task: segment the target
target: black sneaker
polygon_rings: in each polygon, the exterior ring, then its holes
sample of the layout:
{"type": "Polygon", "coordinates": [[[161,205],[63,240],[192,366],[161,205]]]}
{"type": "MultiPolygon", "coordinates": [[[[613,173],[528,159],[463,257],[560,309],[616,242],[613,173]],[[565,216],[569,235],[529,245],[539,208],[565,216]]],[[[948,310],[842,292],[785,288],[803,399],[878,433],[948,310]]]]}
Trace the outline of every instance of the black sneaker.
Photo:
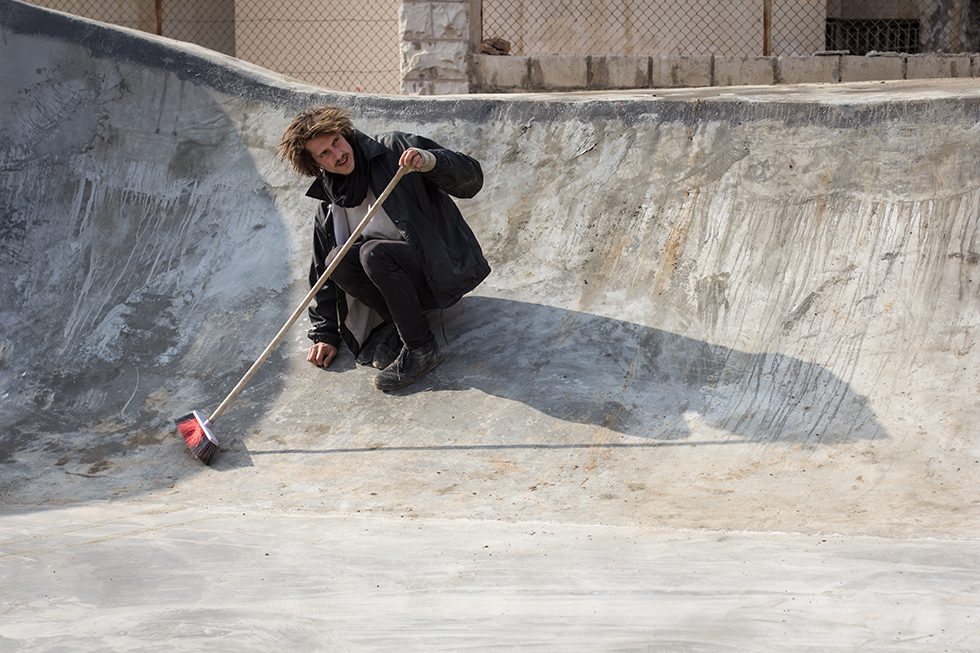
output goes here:
{"type": "Polygon", "coordinates": [[[405,345],[394,362],[375,377],[374,382],[375,387],[385,392],[396,390],[404,387],[414,382],[437,366],[443,358],[436,341],[432,340],[432,343],[413,350],[405,345]]]}
{"type": "Polygon", "coordinates": [[[380,370],[384,370],[396,360],[400,353],[403,347],[403,343],[397,330],[392,324],[389,330],[385,329],[387,332],[385,336],[377,345],[374,351],[373,360],[373,366],[380,370]]]}

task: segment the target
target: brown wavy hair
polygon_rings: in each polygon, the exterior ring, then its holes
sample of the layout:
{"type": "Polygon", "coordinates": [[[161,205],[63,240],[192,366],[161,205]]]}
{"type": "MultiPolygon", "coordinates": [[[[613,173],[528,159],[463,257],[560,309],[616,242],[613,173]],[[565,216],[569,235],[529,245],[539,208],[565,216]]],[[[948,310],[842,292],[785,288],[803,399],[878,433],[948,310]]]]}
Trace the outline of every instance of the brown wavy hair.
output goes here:
{"type": "Polygon", "coordinates": [[[322,177],[322,172],[305,147],[308,142],[317,137],[338,132],[350,142],[354,137],[354,128],[348,112],[344,109],[337,107],[324,105],[309,108],[295,116],[284,132],[277,149],[279,161],[288,161],[294,171],[304,176],[317,178],[322,177]]]}

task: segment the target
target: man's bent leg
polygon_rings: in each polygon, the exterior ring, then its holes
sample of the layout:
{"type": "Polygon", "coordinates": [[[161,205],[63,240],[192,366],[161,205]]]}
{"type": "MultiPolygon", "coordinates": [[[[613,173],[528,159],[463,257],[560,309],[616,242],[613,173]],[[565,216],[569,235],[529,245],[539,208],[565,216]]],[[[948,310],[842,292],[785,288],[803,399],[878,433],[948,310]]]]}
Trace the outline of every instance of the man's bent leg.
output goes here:
{"type": "MultiPolygon", "coordinates": [[[[387,305],[380,291],[367,275],[360,261],[360,250],[367,242],[359,241],[354,243],[333,273],[331,278],[341,290],[357,299],[378,313],[385,322],[391,322],[392,318],[388,310],[387,305]]],[[[331,251],[328,260],[339,251],[340,246],[331,251]]]]}
{"type": "Polygon", "coordinates": [[[423,311],[437,306],[427,283],[419,259],[409,244],[403,241],[369,240],[362,245],[359,252],[360,263],[366,275],[383,299],[404,343],[413,349],[428,345],[435,340],[423,311]]]}
{"type": "Polygon", "coordinates": [[[424,313],[425,309],[437,307],[416,254],[407,243],[400,241],[371,241],[362,248],[360,255],[365,272],[383,295],[394,322],[405,344],[395,360],[375,377],[374,383],[377,388],[386,392],[402,388],[414,382],[439,364],[443,358],[424,313]]]}

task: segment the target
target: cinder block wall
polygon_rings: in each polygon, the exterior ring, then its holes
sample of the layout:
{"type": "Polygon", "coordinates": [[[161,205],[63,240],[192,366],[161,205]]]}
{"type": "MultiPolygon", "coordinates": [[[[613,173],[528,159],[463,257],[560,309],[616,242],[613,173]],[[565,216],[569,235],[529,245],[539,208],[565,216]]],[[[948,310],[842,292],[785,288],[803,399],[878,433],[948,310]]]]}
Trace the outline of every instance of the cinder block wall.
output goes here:
{"type": "Polygon", "coordinates": [[[829,53],[805,57],[647,56],[493,56],[480,53],[480,0],[401,0],[399,17],[402,93],[408,95],[432,95],[489,92],[526,92],[821,83],[980,76],[980,54],[945,55],[939,54],[912,55],[888,54],[853,56],[829,53]]]}
{"type": "Polygon", "coordinates": [[[888,55],[870,56],[820,55],[805,57],[758,57],[688,56],[632,57],[564,56],[516,57],[475,54],[473,58],[469,92],[525,92],[654,88],[822,83],[980,76],[980,55],[888,55]]]}

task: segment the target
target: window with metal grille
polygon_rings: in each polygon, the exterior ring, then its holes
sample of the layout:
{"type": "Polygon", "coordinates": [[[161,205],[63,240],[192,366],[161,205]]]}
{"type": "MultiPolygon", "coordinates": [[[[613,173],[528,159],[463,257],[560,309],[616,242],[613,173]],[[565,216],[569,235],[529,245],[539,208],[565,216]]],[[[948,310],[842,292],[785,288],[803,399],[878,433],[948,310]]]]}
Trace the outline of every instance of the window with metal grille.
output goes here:
{"type": "Polygon", "coordinates": [[[919,41],[920,25],[919,20],[854,20],[827,18],[827,37],[826,44],[828,50],[846,50],[855,55],[864,55],[870,52],[898,52],[910,54],[920,53],[919,41]]]}

